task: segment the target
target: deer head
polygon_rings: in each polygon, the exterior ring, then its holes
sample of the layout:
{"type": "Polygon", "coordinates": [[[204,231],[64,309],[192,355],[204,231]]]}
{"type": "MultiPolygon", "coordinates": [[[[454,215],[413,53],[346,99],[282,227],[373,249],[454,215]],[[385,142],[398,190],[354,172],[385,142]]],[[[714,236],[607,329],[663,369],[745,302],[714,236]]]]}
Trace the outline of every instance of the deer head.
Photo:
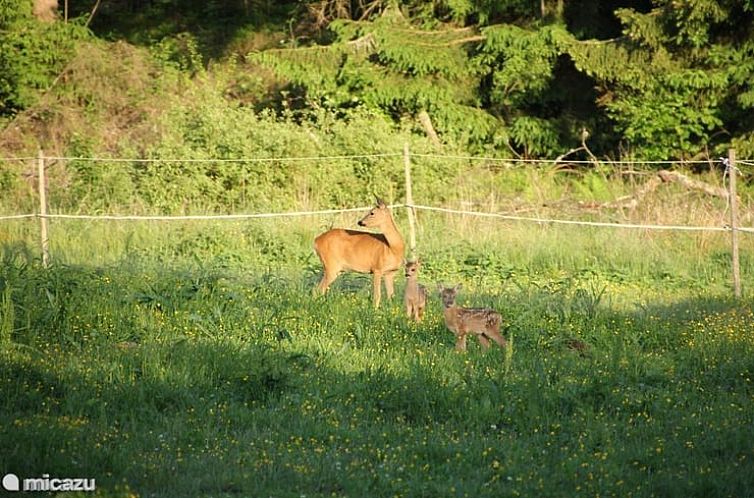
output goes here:
{"type": "Polygon", "coordinates": [[[371,209],[358,223],[359,226],[366,227],[382,227],[388,220],[392,220],[389,210],[384,202],[380,198],[376,198],[376,206],[371,209]]]}
{"type": "Polygon", "coordinates": [[[438,285],[438,289],[442,303],[445,308],[449,308],[455,305],[455,301],[458,291],[461,287],[461,284],[457,284],[456,286],[452,287],[444,287],[442,284],[438,285]]]}
{"type": "Polygon", "coordinates": [[[417,274],[421,267],[421,263],[420,259],[415,261],[407,261],[405,264],[405,276],[408,278],[412,277],[417,274]]]}

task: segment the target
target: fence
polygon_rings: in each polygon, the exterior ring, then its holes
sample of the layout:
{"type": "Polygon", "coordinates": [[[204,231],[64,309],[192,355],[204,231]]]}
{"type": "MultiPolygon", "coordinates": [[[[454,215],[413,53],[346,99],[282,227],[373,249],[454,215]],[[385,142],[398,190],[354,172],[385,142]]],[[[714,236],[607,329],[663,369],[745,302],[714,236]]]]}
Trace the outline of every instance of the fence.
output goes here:
{"type": "MultiPolygon", "coordinates": [[[[628,229],[713,232],[731,232],[731,242],[732,284],[735,298],[741,297],[741,289],[738,233],[754,233],[754,227],[739,227],[736,185],[738,173],[735,151],[731,148],[727,158],[720,158],[725,167],[724,177],[728,178],[725,195],[730,216],[729,225],[719,227],[702,226],[636,224],[570,220],[519,216],[414,204],[411,174],[412,156],[407,143],[402,153],[391,153],[314,157],[251,158],[239,159],[143,159],[64,157],[46,157],[40,149],[37,158],[20,157],[6,158],[2,160],[28,161],[36,159],[37,166],[39,209],[37,213],[0,216],[0,221],[38,219],[42,262],[46,268],[50,263],[48,220],[59,219],[136,221],[218,220],[233,220],[321,215],[366,211],[369,207],[307,211],[214,215],[151,216],[119,215],[88,215],[48,214],[47,209],[47,186],[45,172],[48,161],[78,160],[120,162],[257,162],[273,161],[280,162],[370,158],[403,158],[405,182],[405,203],[391,206],[407,208],[409,227],[409,252],[414,256],[416,245],[416,211],[427,211],[535,223],[585,226],[620,229],[628,229]]],[[[556,163],[557,160],[502,159],[489,157],[425,154],[413,154],[414,157],[513,163],[556,163]]],[[[615,161],[611,164],[622,165],[644,164],[655,165],[674,164],[674,161],[615,161]]],[[[593,164],[593,161],[566,161],[570,164],[593,164]]],[[[741,164],[754,165],[752,161],[744,160],[741,164]]],[[[709,161],[696,161],[707,165],[709,161]]]]}

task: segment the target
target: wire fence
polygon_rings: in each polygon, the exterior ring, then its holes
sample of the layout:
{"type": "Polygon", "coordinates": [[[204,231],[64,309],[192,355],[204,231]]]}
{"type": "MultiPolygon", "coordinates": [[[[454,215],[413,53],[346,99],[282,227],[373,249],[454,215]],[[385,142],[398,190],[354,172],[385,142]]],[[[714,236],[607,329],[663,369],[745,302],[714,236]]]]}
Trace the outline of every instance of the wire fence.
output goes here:
{"type": "MultiPolygon", "coordinates": [[[[57,219],[103,221],[167,221],[206,220],[237,220],[261,218],[271,218],[328,215],[352,212],[363,212],[372,206],[350,208],[304,211],[235,214],[219,215],[84,215],[62,214],[31,214],[0,217],[0,220],[7,219],[14,219],[35,218],[52,220],[57,219]]],[[[400,208],[401,205],[394,205],[400,208]]]]}
{"type": "MultiPolygon", "coordinates": [[[[57,220],[118,221],[210,221],[214,220],[223,221],[254,219],[284,218],[329,215],[368,211],[372,206],[350,208],[303,211],[253,213],[218,215],[85,215],[63,214],[28,214],[0,216],[0,221],[7,220],[38,219],[57,220]]],[[[672,231],[711,232],[729,232],[733,229],[729,225],[719,226],[702,226],[618,223],[518,216],[499,213],[465,210],[433,206],[410,204],[391,204],[389,208],[411,208],[417,211],[437,212],[458,215],[523,222],[528,222],[544,225],[566,225],[609,228],[672,231]]],[[[754,233],[754,228],[744,227],[737,227],[736,231],[754,233]]]]}
{"type": "MultiPolygon", "coordinates": [[[[319,162],[333,160],[344,160],[403,157],[403,152],[385,152],[383,153],[372,153],[341,155],[309,156],[250,157],[230,158],[125,158],[94,156],[45,156],[46,161],[71,161],[125,163],[252,163],[279,162],[319,162]]],[[[634,166],[641,165],[656,166],[665,165],[669,166],[678,165],[684,166],[707,165],[719,163],[720,159],[678,160],[671,160],[611,159],[607,160],[558,158],[554,159],[543,159],[512,157],[504,158],[492,156],[462,155],[411,152],[411,157],[444,160],[462,160],[472,162],[508,163],[521,165],[556,164],[592,165],[596,163],[612,166],[634,166]]],[[[0,157],[0,162],[21,162],[36,161],[39,157],[23,156],[0,157]]],[[[738,159],[737,164],[749,166],[754,166],[754,159],[738,159]]]]}
{"type": "MultiPolygon", "coordinates": [[[[371,206],[349,208],[283,212],[271,212],[207,215],[130,215],[104,214],[100,215],[35,213],[0,215],[0,221],[31,219],[57,219],[101,221],[175,221],[198,220],[237,220],[261,218],[280,218],[306,216],[328,215],[364,211],[371,206]]],[[[453,209],[445,207],[414,204],[395,204],[394,207],[405,207],[420,211],[432,211],[460,215],[544,224],[553,224],[629,229],[728,232],[733,229],[728,225],[718,227],[673,225],[618,223],[527,217],[500,213],[453,209]]],[[[245,163],[274,162],[317,162],[341,159],[352,160],[370,158],[390,158],[403,157],[405,152],[343,155],[249,158],[214,158],[208,159],[186,158],[124,158],[65,156],[45,156],[41,159],[47,164],[52,161],[75,161],[125,163],[245,163]]],[[[432,154],[422,153],[411,153],[412,158],[493,162],[503,162],[515,164],[553,164],[557,163],[580,164],[594,164],[589,160],[559,160],[512,158],[502,158],[487,156],[432,154]]],[[[662,160],[651,161],[645,160],[611,160],[606,164],[615,165],[666,165],[681,164],[685,165],[708,164],[715,161],[705,160],[682,161],[662,160]]],[[[1,157],[0,161],[39,161],[40,157],[1,157]]],[[[754,160],[738,160],[737,164],[754,165],[754,160]]],[[[754,232],[754,228],[736,227],[737,231],[754,232]]]]}
{"type": "MultiPolygon", "coordinates": [[[[727,178],[728,188],[724,193],[727,198],[726,214],[730,214],[730,222],[719,226],[702,226],[623,223],[531,217],[492,212],[485,212],[419,204],[413,202],[410,171],[412,158],[493,162],[512,164],[594,164],[594,161],[557,159],[549,160],[476,156],[410,153],[406,145],[403,153],[379,153],[344,155],[288,157],[199,159],[195,158],[120,158],[44,156],[41,151],[38,157],[0,157],[0,161],[36,161],[40,204],[38,213],[0,215],[0,221],[38,219],[40,223],[41,242],[44,264],[49,262],[49,242],[47,238],[47,222],[51,220],[130,221],[158,221],[163,222],[201,220],[232,220],[285,218],[329,215],[367,211],[371,206],[334,209],[206,215],[178,215],[52,214],[47,212],[45,169],[53,161],[75,161],[125,163],[245,163],[276,162],[312,162],[403,157],[406,177],[406,204],[392,204],[392,208],[406,208],[409,212],[411,249],[412,254],[415,246],[414,217],[417,211],[437,212],[455,215],[552,225],[562,225],[620,229],[657,230],[687,232],[729,232],[731,236],[734,273],[738,272],[737,233],[754,233],[754,228],[738,226],[735,185],[735,178],[740,172],[736,165],[754,166],[753,160],[736,160],[734,151],[719,161],[724,168],[723,183],[727,178]]],[[[715,161],[642,161],[621,160],[608,162],[612,165],[623,166],[647,165],[651,166],[681,164],[685,165],[710,164],[715,161]]],[[[740,295],[740,283],[735,275],[734,284],[736,295],[740,295]]]]}

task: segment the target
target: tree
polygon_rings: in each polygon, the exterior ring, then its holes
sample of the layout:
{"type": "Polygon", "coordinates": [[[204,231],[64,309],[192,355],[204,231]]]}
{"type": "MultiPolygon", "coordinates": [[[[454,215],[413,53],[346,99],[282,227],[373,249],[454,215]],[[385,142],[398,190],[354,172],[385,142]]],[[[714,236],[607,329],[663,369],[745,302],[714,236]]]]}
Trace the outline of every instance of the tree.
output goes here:
{"type": "Polygon", "coordinates": [[[477,29],[441,26],[433,30],[423,30],[412,26],[398,8],[386,8],[374,21],[335,20],[328,26],[336,39],[329,45],[270,50],[252,55],[251,60],[271,68],[298,88],[310,102],[332,107],[366,106],[398,119],[406,115],[412,116],[432,138],[436,129],[441,135],[452,136],[464,135],[476,139],[487,138],[496,131],[497,120],[481,108],[477,90],[480,68],[469,55],[468,45],[483,40],[477,29]]]}
{"type": "Polygon", "coordinates": [[[564,39],[564,50],[573,60],[577,68],[594,79],[598,86],[598,102],[615,122],[617,129],[626,145],[637,155],[652,159],[691,158],[731,142],[728,133],[737,132],[744,135],[733,139],[744,145],[750,141],[754,122],[743,115],[754,103],[752,88],[754,77],[752,22],[754,3],[710,0],[695,1],[689,0],[676,1],[660,0],[650,12],[640,13],[633,9],[617,9],[616,14],[623,26],[623,36],[612,40],[584,42],[564,39]]]}

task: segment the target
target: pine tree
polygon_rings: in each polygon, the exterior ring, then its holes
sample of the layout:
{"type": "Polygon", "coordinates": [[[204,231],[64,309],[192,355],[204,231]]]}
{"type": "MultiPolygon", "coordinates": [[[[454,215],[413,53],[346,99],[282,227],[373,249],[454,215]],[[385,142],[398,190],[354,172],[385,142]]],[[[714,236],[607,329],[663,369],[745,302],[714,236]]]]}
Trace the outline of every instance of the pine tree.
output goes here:
{"type": "Polygon", "coordinates": [[[397,118],[407,115],[414,117],[431,137],[435,131],[451,136],[464,135],[477,140],[488,138],[498,128],[498,120],[481,108],[477,87],[481,69],[469,53],[469,45],[484,39],[474,27],[460,28],[441,26],[431,31],[413,27],[397,8],[389,7],[373,21],[336,20],[329,25],[336,39],[330,45],[270,50],[253,55],[251,59],[270,68],[305,91],[307,98],[333,106],[363,105],[397,118]]]}
{"type": "MultiPolygon", "coordinates": [[[[596,80],[600,94],[598,102],[613,120],[626,145],[643,157],[658,159],[694,157],[716,146],[715,136],[726,130],[734,117],[738,120],[743,109],[751,108],[752,62],[752,3],[720,2],[714,0],[692,1],[676,1],[662,0],[648,13],[640,13],[632,9],[620,9],[615,12],[623,26],[623,36],[612,40],[586,42],[563,38],[563,51],[571,57],[577,68],[596,80]],[[731,36],[731,30],[740,30],[739,37],[731,36]]],[[[750,137],[753,121],[748,117],[748,132],[750,137]]],[[[743,145],[748,141],[744,138],[738,141],[743,145]]]]}

